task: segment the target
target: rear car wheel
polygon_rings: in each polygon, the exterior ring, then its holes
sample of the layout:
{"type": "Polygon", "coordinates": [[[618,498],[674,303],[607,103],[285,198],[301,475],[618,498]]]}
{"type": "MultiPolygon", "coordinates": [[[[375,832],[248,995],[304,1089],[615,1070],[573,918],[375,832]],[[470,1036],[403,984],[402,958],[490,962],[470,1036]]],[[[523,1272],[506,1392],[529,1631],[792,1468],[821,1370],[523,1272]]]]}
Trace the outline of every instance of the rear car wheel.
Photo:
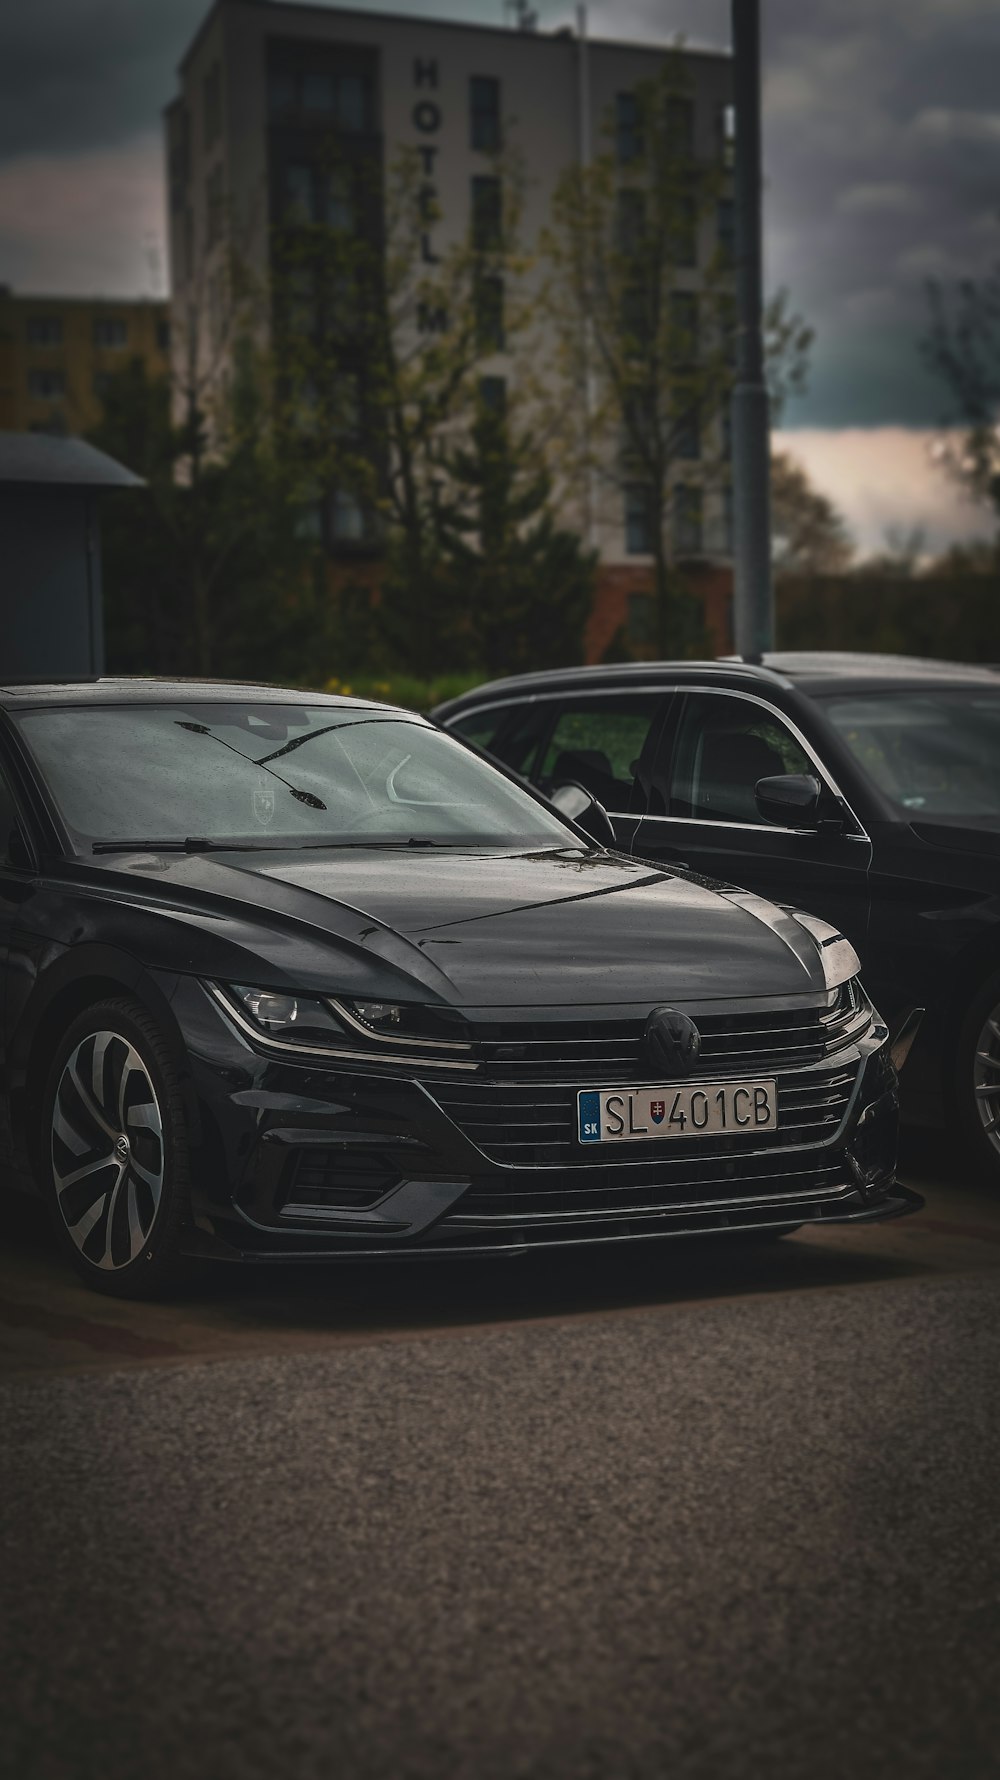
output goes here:
{"type": "Polygon", "coordinates": [[[59,1240],[79,1272],[96,1290],[127,1297],[150,1297],[176,1283],[180,1274],[180,1232],[189,1202],[189,1161],[180,1085],[170,1053],[155,1022],[141,1005],[124,998],[101,1002],[74,1020],[54,1056],[44,1099],[42,1141],[46,1195],[59,1240]]]}
{"type": "Polygon", "coordinates": [[[958,1117],[971,1154],[980,1169],[1000,1185],[1000,972],[989,978],[971,1005],[964,1021],[958,1045],[956,1072],[956,1097],[958,1117]]]}

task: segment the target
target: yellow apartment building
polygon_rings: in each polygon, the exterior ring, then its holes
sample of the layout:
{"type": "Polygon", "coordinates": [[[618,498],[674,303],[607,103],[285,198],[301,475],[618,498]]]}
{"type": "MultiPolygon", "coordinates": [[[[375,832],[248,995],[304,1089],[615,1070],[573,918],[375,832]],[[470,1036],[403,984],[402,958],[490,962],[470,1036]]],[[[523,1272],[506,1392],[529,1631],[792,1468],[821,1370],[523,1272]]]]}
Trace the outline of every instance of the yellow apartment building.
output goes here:
{"type": "Polygon", "coordinates": [[[0,430],[75,435],[86,433],[99,423],[108,377],[135,358],[143,360],[151,374],[166,374],[169,368],[169,305],[158,300],[60,297],[20,294],[0,285],[0,430]]]}

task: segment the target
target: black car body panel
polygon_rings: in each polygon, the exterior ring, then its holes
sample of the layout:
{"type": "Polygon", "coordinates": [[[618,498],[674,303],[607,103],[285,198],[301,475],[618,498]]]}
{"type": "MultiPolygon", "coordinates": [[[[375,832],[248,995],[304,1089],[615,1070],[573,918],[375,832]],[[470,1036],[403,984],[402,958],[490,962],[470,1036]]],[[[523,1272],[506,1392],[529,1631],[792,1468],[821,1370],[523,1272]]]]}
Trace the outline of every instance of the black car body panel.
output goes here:
{"type": "MultiPolygon", "coordinates": [[[[0,761],[16,796],[26,854],[0,865],[4,985],[4,1159],[25,1184],[38,1174],[40,1097],[54,1037],[89,999],[127,990],[152,1013],[178,1061],[194,1157],[190,1247],[236,1257],[462,1253],[897,1215],[916,1202],[894,1183],[897,1089],[883,1021],[845,989],[830,989],[821,944],[791,913],[692,874],[578,844],[569,828],[565,849],[287,849],[178,853],[155,847],[81,857],[59,839],[59,822],[10,725],[8,711],[30,691],[0,697],[0,761]],[[643,1042],[650,1011],[663,1003],[688,1012],[705,1035],[694,1079],[775,1077],[781,1128],[757,1137],[655,1137],[596,1155],[578,1142],[575,1123],[578,1090],[658,1083],[643,1042]],[[467,1060],[420,1054],[411,1064],[378,1053],[302,1056],[248,1032],[225,995],[232,983],[323,997],[356,997],[462,1011],[473,1045],[467,1060]]],[[[105,685],[105,701],[151,701],[179,695],[176,687],[105,685]]],[[[100,687],[36,693],[72,705],[101,699],[100,687]]],[[[212,687],[200,696],[236,700],[241,689],[212,687]]],[[[304,696],[252,688],[253,701],[304,696]]]]}

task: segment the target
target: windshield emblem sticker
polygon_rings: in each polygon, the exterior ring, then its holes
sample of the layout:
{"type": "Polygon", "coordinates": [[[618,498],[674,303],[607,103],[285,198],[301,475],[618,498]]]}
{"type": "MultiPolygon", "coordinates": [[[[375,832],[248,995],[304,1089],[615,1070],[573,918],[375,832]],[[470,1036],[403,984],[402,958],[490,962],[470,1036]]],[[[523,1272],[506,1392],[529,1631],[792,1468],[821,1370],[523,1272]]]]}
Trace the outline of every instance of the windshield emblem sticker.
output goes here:
{"type": "Polygon", "coordinates": [[[252,801],[253,813],[259,825],[267,826],[272,822],[275,811],[275,795],[273,786],[264,774],[260,774],[252,793],[252,801]]]}

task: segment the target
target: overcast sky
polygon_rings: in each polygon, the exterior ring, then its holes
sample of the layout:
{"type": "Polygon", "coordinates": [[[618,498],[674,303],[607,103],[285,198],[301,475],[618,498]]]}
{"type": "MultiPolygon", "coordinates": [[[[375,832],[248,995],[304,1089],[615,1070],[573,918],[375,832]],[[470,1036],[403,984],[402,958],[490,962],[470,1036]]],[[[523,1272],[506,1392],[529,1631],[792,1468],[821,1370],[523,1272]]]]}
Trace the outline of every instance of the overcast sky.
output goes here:
{"type": "MultiPolygon", "coordinates": [[[[1000,258],[1000,9],[995,0],[764,0],[767,283],[786,285],[819,334],[809,394],[785,416],[812,464],[820,436],[827,479],[868,541],[875,529],[920,518],[911,474],[895,476],[895,495],[874,514],[868,489],[852,488],[848,460],[858,428],[878,430],[923,472],[924,434],[947,417],[946,397],[922,369],[917,348],[925,320],[924,281],[980,273],[1000,258]],[[837,467],[823,433],[843,437],[843,463],[837,467]]],[[[10,0],[0,10],[0,281],[22,290],[151,293],[165,288],[160,111],[174,90],[175,66],[207,8],[207,0],[10,0]]],[[[592,34],[655,41],[681,31],[693,42],[724,45],[728,38],[729,0],[591,0],[592,34]]],[[[386,8],[354,6],[501,24],[502,0],[398,1],[386,8]]],[[[945,500],[929,520],[934,537],[978,528],[976,516],[945,500]]],[[[543,30],[568,22],[573,10],[561,0],[534,0],[543,30]]]]}

